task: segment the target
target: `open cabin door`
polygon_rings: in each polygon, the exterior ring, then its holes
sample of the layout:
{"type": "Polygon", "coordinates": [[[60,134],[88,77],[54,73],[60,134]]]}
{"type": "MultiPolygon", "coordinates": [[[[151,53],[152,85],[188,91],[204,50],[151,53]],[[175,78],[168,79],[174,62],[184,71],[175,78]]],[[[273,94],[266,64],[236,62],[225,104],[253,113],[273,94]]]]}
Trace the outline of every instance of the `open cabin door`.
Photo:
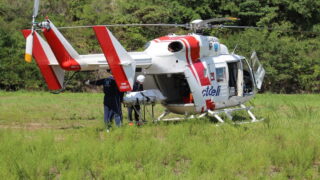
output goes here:
{"type": "Polygon", "coordinates": [[[250,64],[252,69],[253,74],[256,87],[260,90],[262,85],[265,74],[265,70],[262,65],[259,61],[259,60],[255,51],[254,51],[251,56],[250,60],[250,64]]]}
{"type": "Polygon", "coordinates": [[[185,76],[190,88],[190,90],[192,94],[194,101],[195,108],[197,112],[201,112],[203,107],[205,107],[206,103],[204,98],[202,94],[202,88],[198,83],[195,77],[192,73],[190,69],[191,68],[186,68],[185,73],[184,71],[185,76]]]}

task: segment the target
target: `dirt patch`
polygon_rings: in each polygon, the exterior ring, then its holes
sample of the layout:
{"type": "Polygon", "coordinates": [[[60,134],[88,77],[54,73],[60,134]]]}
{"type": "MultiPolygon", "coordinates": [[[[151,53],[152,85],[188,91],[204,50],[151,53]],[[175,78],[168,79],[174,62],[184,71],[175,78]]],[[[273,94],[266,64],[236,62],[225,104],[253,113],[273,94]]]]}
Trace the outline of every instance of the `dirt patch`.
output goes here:
{"type": "Polygon", "coordinates": [[[274,176],[279,173],[281,172],[281,168],[276,166],[272,165],[269,170],[269,174],[272,176],[274,176]]]}
{"type": "Polygon", "coordinates": [[[81,125],[73,125],[75,124],[60,126],[56,125],[52,125],[44,123],[25,123],[21,124],[0,124],[0,129],[18,129],[31,130],[48,129],[58,129],[62,130],[69,129],[78,129],[84,127],[81,125]]]}
{"type": "Polygon", "coordinates": [[[27,123],[23,124],[12,124],[0,125],[0,128],[5,129],[21,129],[34,130],[46,128],[50,128],[50,126],[46,124],[40,123],[27,123]]]}
{"type": "Polygon", "coordinates": [[[175,167],[173,169],[173,173],[177,175],[179,175],[183,174],[185,170],[189,168],[191,161],[192,160],[186,159],[180,159],[182,160],[177,160],[175,164],[175,167]]]}

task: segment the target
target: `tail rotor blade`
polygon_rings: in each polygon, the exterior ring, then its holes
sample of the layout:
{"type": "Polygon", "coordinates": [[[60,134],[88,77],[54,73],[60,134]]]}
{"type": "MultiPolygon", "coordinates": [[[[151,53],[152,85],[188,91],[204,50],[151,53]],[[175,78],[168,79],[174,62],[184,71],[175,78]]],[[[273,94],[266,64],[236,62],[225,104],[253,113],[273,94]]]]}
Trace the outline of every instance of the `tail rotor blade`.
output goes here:
{"type": "Polygon", "coordinates": [[[39,1],[41,0],[35,0],[34,3],[33,16],[34,17],[36,17],[38,15],[39,5],[39,1]]]}
{"type": "Polygon", "coordinates": [[[25,61],[29,63],[32,61],[32,57],[33,43],[33,33],[32,33],[27,37],[26,42],[26,48],[25,57],[25,61]]]}
{"type": "Polygon", "coordinates": [[[39,6],[39,4],[40,0],[34,0],[34,5],[32,19],[32,28],[31,28],[32,30],[28,37],[26,38],[26,42],[25,57],[25,61],[29,63],[32,61],[33,42],[33,37],[35,30],[35,25],[36,27],[35,22],[36,24],[35,20],[38,14],[39,6]]]}

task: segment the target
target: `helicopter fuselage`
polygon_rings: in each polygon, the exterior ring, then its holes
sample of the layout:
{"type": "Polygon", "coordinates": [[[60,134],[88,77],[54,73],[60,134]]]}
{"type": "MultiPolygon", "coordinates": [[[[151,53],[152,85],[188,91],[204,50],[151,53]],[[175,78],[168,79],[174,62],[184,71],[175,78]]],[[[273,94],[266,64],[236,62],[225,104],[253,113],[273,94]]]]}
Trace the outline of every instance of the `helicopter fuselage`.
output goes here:
{"type": "Polygon", "coordinates": [[[154,89],[155,88],[159,89],[167,99],[164,105],[169,111],[180,114],[193,113],[200,113],[209,110],[220,109],[241,104],[253,97],[254,93],[254,85],[252,76],[249,69],[243,70],[243,63],[245,63],[245,58],[241,56],[233,54],[229,54],[227,47],[219,42],[217,38],[209,36],[205,36],[194,34],[190,34],[185,36],[170,35],[158,38],[149,42],[148,48],[143,52],[148,54],[152,60],[152,66],[142,69],[141,73],[147,75],[146,88],[154,89]]]}

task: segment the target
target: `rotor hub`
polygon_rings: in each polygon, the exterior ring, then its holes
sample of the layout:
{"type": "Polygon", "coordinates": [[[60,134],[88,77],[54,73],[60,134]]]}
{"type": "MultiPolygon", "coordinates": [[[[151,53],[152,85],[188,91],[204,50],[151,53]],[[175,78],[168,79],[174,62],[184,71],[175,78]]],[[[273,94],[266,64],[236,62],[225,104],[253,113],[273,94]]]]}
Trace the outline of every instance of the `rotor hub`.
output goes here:
{"type": "Polygon", "coordinates": [[[44,21],[36,24],[38,26],[36,27],[43,28],[49,30],[50,28],[50,23],[48,21],[44,21]]]}

